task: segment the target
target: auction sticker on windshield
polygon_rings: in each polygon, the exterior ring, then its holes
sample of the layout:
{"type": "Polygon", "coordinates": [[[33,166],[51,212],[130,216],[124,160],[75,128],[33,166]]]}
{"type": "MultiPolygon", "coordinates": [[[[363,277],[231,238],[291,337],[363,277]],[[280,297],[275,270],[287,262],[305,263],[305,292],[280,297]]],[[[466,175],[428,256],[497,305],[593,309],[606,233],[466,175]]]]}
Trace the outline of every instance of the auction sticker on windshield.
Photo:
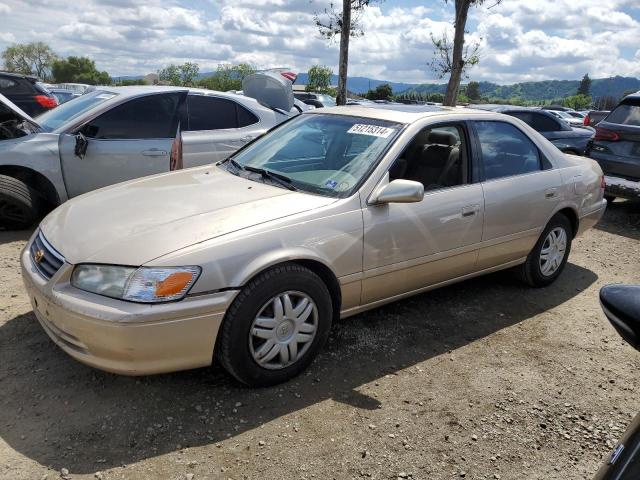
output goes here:
{"type": "Polygon", "coordinates": [[[348,133],[366,135],[374,136],[378,137],[385,138],[389,137],[395,130],[391,128],[374,125],[364,124],[355,124],[346,132],[348,133]]]}

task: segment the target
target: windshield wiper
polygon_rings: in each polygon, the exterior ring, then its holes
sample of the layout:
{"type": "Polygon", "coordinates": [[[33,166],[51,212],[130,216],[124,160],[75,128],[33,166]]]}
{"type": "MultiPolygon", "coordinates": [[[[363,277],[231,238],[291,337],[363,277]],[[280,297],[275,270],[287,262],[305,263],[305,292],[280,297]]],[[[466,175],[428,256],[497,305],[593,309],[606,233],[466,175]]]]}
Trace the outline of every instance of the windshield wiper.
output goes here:
{"type": "Polygon", "coordinates": [[[292,180],[288,177],[284,175],[274,172],[269,171],[265,169],[249,166],[242,166],[233,160],[230,160],[234,165],[246,171],[262,174],[263,178],[268,178],[274,181],[284,187],[295,192],[297,188],[291,184],[292,180]]]}

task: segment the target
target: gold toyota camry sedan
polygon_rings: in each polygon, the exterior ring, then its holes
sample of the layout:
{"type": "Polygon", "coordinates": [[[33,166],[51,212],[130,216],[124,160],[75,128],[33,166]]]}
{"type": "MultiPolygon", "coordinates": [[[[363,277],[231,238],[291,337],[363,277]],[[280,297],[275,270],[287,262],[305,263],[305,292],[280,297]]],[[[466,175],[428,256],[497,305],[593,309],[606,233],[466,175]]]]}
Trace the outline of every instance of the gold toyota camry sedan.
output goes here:
{"type": "Polygon", "coordinates": [[[569,255],[572,239],[598,222],[605,209],[603,174],[596,161],[564,154],[520,120],[496,113],[434,107],[369,108],[354,106],[315,110],[289,120],[220,163],[138,179],[86,194],[63,204],[44,219],[22,253],[23,279],[37,318],[50,338],[73,358],[97,368],[132,376],[203,367],[217,360],[236,378],[249,385],[272,385],[292,378],[310,364],[328,337],[332,321],[436,287],[501,269],[516,268],[531,286],[549,286],[561,273],[569,255]]]}

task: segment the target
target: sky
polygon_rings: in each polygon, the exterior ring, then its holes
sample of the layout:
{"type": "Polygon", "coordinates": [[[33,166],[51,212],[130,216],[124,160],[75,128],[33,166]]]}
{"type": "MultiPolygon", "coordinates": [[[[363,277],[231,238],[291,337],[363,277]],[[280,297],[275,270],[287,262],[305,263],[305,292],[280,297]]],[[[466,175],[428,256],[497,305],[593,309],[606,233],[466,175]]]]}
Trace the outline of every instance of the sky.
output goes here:
{"type": "MultiPolygon", "coordinates": [[[[337,73],[338,43],[321,38],[314,24],[314,14],[330,7],[330,0],[82,0],[0,0],[0,51],[14,43],[45,41],[59,56],[80,55],[94,59],[98,69],[107,71],[113,76],[147,74],[172,63],[197,62],[201,72],[212,71],[220,64],[252,63],[258,68],[285,67],[301,72],[316,64],[328,65],[337,73]]],[[[579,79],[587,72],[593,79],[617,75],[640,77],[640,0],[504,0],[495,6],[495,0],[487,0],[482,6],[471,9],[467,27],[467,42],[480,44],[480,63],[468,71],[469,79],[503,84],[550,79],[579,79]]],[[[453,12],[452,1],[387,0],[373,3],[358,19],[365,35],[351,39],[349,75],[412,83],[441,81],[429,66],[433,54],[432,33],[436,36],[452,30],[453,12]]]]}

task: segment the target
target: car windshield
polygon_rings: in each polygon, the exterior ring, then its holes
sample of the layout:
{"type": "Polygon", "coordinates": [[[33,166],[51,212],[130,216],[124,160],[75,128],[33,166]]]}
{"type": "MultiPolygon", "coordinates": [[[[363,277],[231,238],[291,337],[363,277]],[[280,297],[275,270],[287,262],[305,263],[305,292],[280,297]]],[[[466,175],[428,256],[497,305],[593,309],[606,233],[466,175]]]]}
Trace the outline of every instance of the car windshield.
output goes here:
{"type": "Polygon", "coordinates": [[[58,128],[67,122],[79,116],[89,110],[118,95],[112,92],[95,90],[96,91],[80,96],[65,103],[36,117],[37,122],[46,132],[50,132],[58,128]]]}
{"type": "MultiPolygon", "coordinates": [[[[269,133],[233,156],[228,169],[237,168],[236,174],[242,174],[236,166],[266,170],[289,179],[291,186],[303,191],[336,197],[346,197],[354,192],[375,166],[381,155],[393,141],[401,129],[402,124],[381,120],[351,116],[323,114],[305,114],[297,117],[269,133]]],[[[247,175],[252,179],[261,179],[254,173],[247,175]]]]}

